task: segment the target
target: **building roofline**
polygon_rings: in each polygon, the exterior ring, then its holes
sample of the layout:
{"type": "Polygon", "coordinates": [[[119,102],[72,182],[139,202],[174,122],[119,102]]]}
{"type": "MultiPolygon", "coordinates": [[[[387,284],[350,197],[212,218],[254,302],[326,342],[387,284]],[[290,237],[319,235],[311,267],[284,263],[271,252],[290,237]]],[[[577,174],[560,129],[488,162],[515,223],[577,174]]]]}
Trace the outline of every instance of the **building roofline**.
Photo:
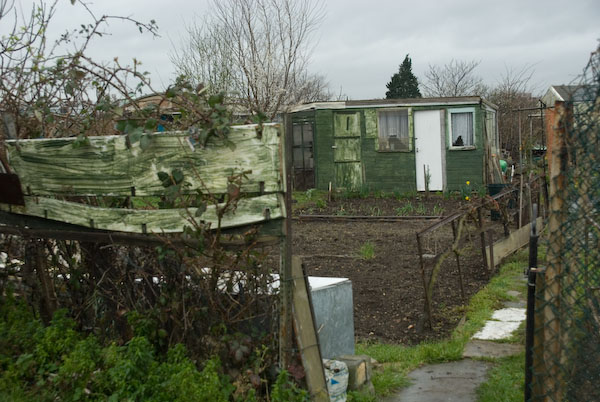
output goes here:
{"type": "Polygon", "coordinates": [[[463,97],[418,98],[396,99],[382,99],[360,100],[337,101],[329,102],[315,102],[306,104],[298,105],[292,108],[290,112],[296,112],[312,110],[333,109],[379,108],[399,107],[426,106],[466,105],[483,104],[497,110],[499,107],[479,96],[465,96],[463,97]]]}

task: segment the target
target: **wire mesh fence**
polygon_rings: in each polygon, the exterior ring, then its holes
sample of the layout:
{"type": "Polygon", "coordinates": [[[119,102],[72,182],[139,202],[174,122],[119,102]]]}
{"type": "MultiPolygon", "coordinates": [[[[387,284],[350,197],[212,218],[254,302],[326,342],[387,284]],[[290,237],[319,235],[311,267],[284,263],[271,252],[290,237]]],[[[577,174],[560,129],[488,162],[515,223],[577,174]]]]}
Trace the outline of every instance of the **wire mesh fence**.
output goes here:
{"type": "Polygon", "coordinates": [[[600,282],[600,49],[593,53],[578,85],[570,86],[571,92],[569,99],[559,102],[545,112],[555,120],[552,129],[549,133],[550,199],[550,210],[547,240],[547,254],[545,271],[537,277],[533,362],[532,401],[600,401],[600,282]]]}

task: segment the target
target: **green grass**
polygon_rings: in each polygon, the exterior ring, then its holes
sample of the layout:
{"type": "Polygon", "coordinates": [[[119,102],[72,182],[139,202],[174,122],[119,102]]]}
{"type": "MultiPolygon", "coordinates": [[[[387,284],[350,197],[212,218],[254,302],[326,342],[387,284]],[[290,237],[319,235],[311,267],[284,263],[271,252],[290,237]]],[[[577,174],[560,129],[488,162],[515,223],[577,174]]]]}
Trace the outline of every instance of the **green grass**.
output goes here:
{"type": "Polygon", "coordinates": [[[525,358],[524,353],[496,360],[497,364],[490,372],[488,376],[488,380],[480,386],[477,392],[479,402],[503,402],[522,401],[524,397],[524,384],[525,358]]]}
{"type": "MultiPolygon", "coordinates": [[[[520,279],[527,264],[527,250],[523,250],[512,257],[501,267],[499,271],[483,289],[472,297],[466,309],[466,322],[455,329],[449,339],[436,342],[426,342],[412,347],[374,342],[356,344],[356,353],[369,355],[382,365],[374,371],[373,380],[375,391],[374,396],[361,392],[351,392],[349,401],[375,401],[408,385],[407,374],[414,369],[426,364],[432,364],[460,360],[465,346],[473,334],[479,330],[491,316],[495,309],[502,308],[502,303],[512,299],[506,292],[526,285],[520,279]]],[[[486,394],[490,392],[500,392],[501,390],[493,391],[495,384],[504,384],[514,380],[512,372],[507,372],[507,378],[498,380],[494,379],[495,383],[486,383],[485,387],[492,391],[483,390],[486,394]]],[[[522,342],[522,328],[513,338],[517,342],[522,342]]],[[[522,367],[523,355],[512,360],[506,359],[508,363],[520,362],[522,367]]],[[[540,257],[544,254],[541,249],[540,257]]],[[[501,365],[506,363],[502,360],[501,365]]]]}
{"type": "Polygon", "coordinates": [[[373,243],[369,241],[367,241],[360,247],[359,252],[360,257],[365,260],[373,259],[375,256],[375,248],[373,243]]]}

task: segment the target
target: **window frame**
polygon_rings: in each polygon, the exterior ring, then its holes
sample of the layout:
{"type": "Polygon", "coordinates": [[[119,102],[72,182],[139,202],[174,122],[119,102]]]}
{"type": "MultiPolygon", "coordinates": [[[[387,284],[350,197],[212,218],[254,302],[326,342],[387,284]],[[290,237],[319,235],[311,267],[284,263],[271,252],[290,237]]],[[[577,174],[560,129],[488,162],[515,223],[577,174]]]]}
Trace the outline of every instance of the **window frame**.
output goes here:
{"type": "Polygon", "coordinates": [[[411,120],[412,116],[412,108],[406,107],[398,107],[396,108],[383,108],[377,109],[377,116],[376,114],[377,122],[377,142],[376,151],[383,153],[405,153],[413,151],[413,145],[412,124],[411,120]],[[380,144],[381,138],[382,140],[381,132],[380,115],[383,113],[389,113],[394,112],[398,113],[405,112],[407,119],[407,131],[408,145],[406,149],[397,149],[393,150],[389,149],[381,149],[380,144]]]}
{"type": "Polygon", "coordinates": [[[477,148],[476,131],[476,118],[475,107],[466,107],[464,108],[459,108],[447,109],[448,116],[447,120],[448,134],[448,150],[473,150],[477,148]],[[452,141],[453,137],[452,128],[452,114],[458,114],[460,113],[471,113],[473,117],[472,119],[473,141],[473,145],[454,146],[452,141]]]}

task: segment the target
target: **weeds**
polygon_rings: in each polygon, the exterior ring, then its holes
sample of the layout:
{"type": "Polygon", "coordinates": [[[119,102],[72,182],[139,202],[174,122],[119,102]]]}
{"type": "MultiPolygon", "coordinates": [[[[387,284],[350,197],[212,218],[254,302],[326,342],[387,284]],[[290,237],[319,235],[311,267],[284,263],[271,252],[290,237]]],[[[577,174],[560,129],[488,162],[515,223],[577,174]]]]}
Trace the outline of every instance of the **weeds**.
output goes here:
{"type": "Polygon", "coordinates": [[[360,247],[359,252],[360,257],[365,260],[369,260],[374,258],[375,256],[375,252],[374,245],[373,243],[368,241],[369,242],[366,242],[360,247]]]}
{"type": "Polygon", "coordinates": [[[381,190],[377,190],[379,191],[374,192],[373,196],[377,199],[382,199],[387,197],[387,194],[383,191],[381,190]]]}
{"type": "Polygon", "coordinates": [[[400,201],[408,199],[412,199],[416,198],[418,194],[416,190],[412,190],[403,193],[397,192],[398,193],[394,193],[397,200],[400,201]]]}
{"type": "Polygon", "coordinates": [[[435,205],[433,209],[433,215],[436,216],[443,216],[445,209],[438,204],[439,205],[435,205]]]}
{"type": "Polygon", "coordinates": [[[370,215],[373,216],[381,216],[382,214],[382,212],[380,208],[378,207],[371,207],[370,210],[370,215]]]}
{"type": "Polygon", "coordinates": [[[411,215],[414,213],[415,209],[411,202],[409,201],[401,207],[397,208],[396,209],[396,214],[399,216],[404,216],[411,215]]]}

